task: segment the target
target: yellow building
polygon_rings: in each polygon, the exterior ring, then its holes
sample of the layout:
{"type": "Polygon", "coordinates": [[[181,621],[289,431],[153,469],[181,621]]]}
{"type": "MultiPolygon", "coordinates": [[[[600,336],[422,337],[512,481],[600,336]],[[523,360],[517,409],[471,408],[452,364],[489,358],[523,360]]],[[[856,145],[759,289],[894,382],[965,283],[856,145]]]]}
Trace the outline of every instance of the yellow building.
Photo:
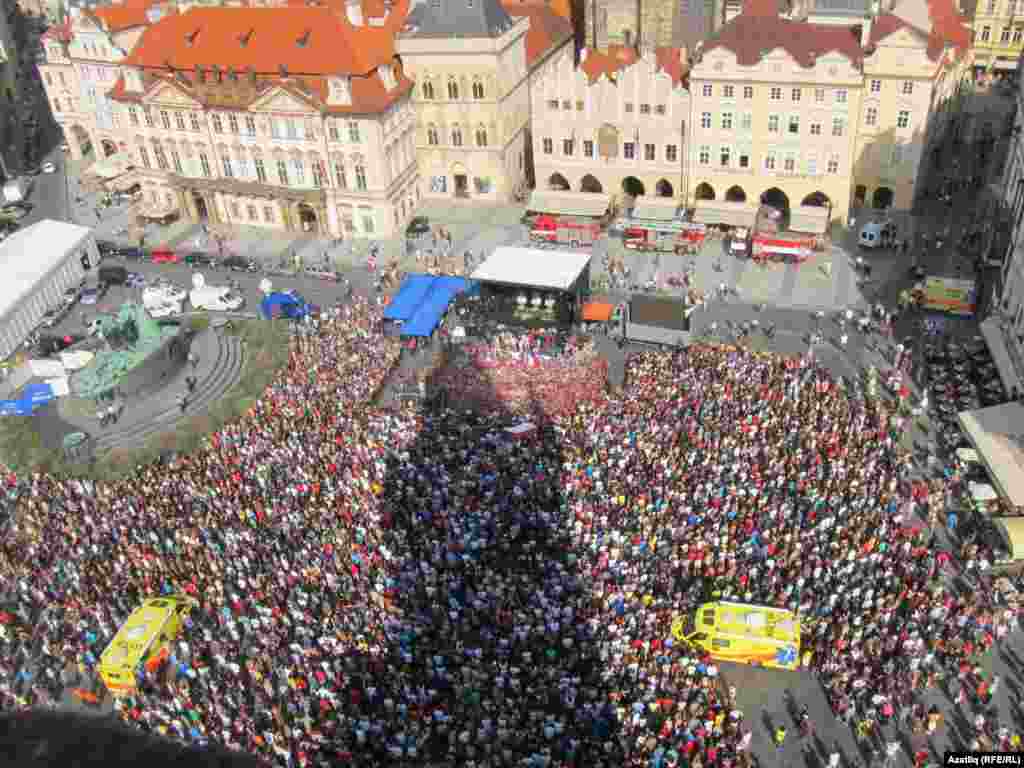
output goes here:
{"type": "Polygon", "coordinates": [[[972,24],[974,60],[977,67],[991,69],[997,72],[1011,72],[1017,69],[1019,57],[1024,46],[1024,0],[977,0],[972,24]]]}
{"type": "Polygon", "coordinates": [[[689,73],[692,110],[689,146],[691,201],[722,200],[755,206],[761,202],[789,212],[802,205],[828,207],[832,220],[845,220],[850,202],[856,122],[860,114],[863,85],[861,41],[851,28],[790,20],[750,6],[745,12],[725,25],[718,37],[707,43],[689,73]]]}

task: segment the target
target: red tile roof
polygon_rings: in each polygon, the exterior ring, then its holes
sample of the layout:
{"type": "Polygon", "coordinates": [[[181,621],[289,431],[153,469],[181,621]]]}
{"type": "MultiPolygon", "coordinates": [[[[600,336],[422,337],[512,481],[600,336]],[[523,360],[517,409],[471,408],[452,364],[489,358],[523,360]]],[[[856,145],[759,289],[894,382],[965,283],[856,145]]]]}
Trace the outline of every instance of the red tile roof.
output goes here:
{"type": "Polygon", "coordinates": [[[904,28],[912,30],[927,38],[927,54],[932,61],[939,61],[947,45],[959,52],[966,51],[970,46],[971,34],[967,24],[967,19],[959,13],[953,0],[929,0],[928,4],[930,29],[924,30],[916,28],[898,16],[891,14],[880,14],[873,22],[871,33],[871,44],[877,44],[892,34],[904,28]]]}
{"type": "MultiPolygon", "coordinates": [[[[91,8],[86,11],[99,20],[108,31],[117,32],[136,27],[149,25],[147,11],[152,7],[161,5],[161,0],[126,0],[122,3],[91,8]]],[[[172,7],[166,7],[165,14],[177,13],[172,7]]]]}
{"type": "Polygon", "coordinates": [[[517,17],[528,16],[530,20],[530,27],[526,37],[526,52],[528,65],[532,65],[547,52],[557,45],[572,37],[573,33],[572,23],[547,6],[525,3],[507,2],[502,5],[510,16],[517,17]]]}
{"type": "Polygon", "coordinates": [[[678,85],[682,84],[688,75],[689,67],[688,62],[684,63],[681,57],[686,49],[675,47],[660,47],[656,49],[657,71],[666,73],[670,75],[674,85],[678,85]]]}
{"type": "Polygon", "coordinates": [[[72,29],[70,19],[66,19],[63,23],[53,25],[46,30],[41,37],[44,39],[55,39],[65,43],[69,42],[72,38],[72,29]]]}
{"type": "Polygon", "coordinates": [[[610,45],[606,52],[589,48],[585,49],[587,53],[586,58],[580,66],[591,83],[595,82],[603,75],[613,79],[615,74],[629,67],[638,60],[639,56],[634,48],[616,45],[610,45]]]}
{"type": "MultiPolygon", "coordinates": [[[[183,14],[170,16],[147,28],[124,63],[140,67],[192,70],[197,66],[228,68],[243,71],[250,67],[259,72],[277,72],[282,65],[294,74],[366,74],[381,64],[390,63],[394,55],[394,21],[380,27],[369,26],[353,27],[343,13],[324,7],[233,8],[228,7],[194,7],[183,14]]],[[[403,0],[395,5],[402,19],[407,11],[407,0],[403,0]]]]}
{"type": "Polygon", "coordinates": [[[782,48],[803,67],[814,66],[814,57],[833,52],[841,53],[853,62],[859,62],[863,56],[860,46],[859,34],[855,28],[793,21],[768,13],[761,15],[746,10],[722,27],[717,37],[707,40],[703,48],[704,52],[724,47],[734,53],[740,66],[752,66],[761,60],[763,53],[782,48]]]}

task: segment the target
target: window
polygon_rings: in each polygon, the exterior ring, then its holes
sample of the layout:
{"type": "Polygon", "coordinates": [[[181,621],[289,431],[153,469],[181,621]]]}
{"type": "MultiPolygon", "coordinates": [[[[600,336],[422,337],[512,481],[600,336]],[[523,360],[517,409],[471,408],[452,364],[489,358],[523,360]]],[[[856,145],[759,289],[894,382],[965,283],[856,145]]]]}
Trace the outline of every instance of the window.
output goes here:
{"type": "Polygon", "coordinates": [[[139,120],[137,108],[134,106],[129,106],[128,111],[129,121],[132,126],[139,126],[139,120]]]}
{"type": "Polygon", "coordinates": [[[648,143],[644,145],[644,157],[645,161],[651,162],[656,160],[656,145],[652,143],[648,143]]]}
{"type": "Polygon", "coordinates": [[[788,121],[788,134],[799,134],[800,120],[798,115],[790,115],[788,121]]]}
{"type": "Polygon", "coordinates": [[[544,138],[542,141],[542,148],[543,154],[549,155],[553,154],[553,140],[550,138],[544,138]]]}
{"type": "Polygon", "coordinates": [[[713,86],[709,84],[704,84],[702,88],[702,93],[703,97],[708,98],[712,97],[713,93],[713,86]]]}
{"type": "Polygon", "coordinates": [[[484,87],[482,81],[474,81],[472,84],[472,90],[473,98],[479,100],[484,98],[484,87]]]}
{"type": "Polygon", "coordinates": [[[428,144],[434,146],[439,145],[439,136],[438,131],[436,126],[430,125],[427,129],[427,136],[428,144]]]}
{"type": "Polygon", "coordinates": [[[231,157],[227,154],[222,155],[222,165],[225,178],[234,178],[234,170],[232,164],[231,157]]]}
{"type": "Polygon", "coordinates": [[[325,179],[323,165],[320,159],[311,160],[311,167],[313,182],[313,186],[319,188],[323,187],[325,179]]]}
{"type": "Polygon", "coordinates": [[[624,158],[629,160],[635,159],[635,142],[624,142],[624,158]]]}
{"type": "Polygon", "coordinates": [[[435,98],[434,87],[432,81],[426,80],[423,84],[421,89],[422,93],[422,98],[425,100],[432,100],[435,98]]]}
{"type": "Polygon", "coordinates": [[[167,171],[168,167],[167,159],[162,146],[158,143],[154,143],[153,146],[154,153],[159,169],[167,171]]]}
{"type": "Polygon", "coordinates": [[[180,155],[176,148],[171,148],[170,152],[173,166],[175,171],[179,175],[183,173],[182,165],[180,155]]]}
{"type": "Polygon", "coordinates": [[[732,124],[733,116],[731,112],[723,112],[721,115],[721,126],[722,130],[732,130],[732,124]]]}
{"type": "Polygon", "coordinates": [[[770,115],[768,118],[768,131],[774,133],[779,132],[779,123],[780,119],[778,115],[770,115]]]}
{"type": "Polygon", "coordinates": [[[186,130],[183,113],[177,110],[174,114],[175,124],[176,128],[181,131],[186,130]]]}
{"type": "Polygon", "coordinates": [[[995,14],[997,5],[997,0],[987,0],[987,13],[991,15],[991,14],[995,14]]]}
{"type": "Polygon", "coordinates": [[[233,134],[239,134],[239,125],[238,120],[236,115],[232,113],[228,115],[228,119],[229,131],[233,134]]]}
{"type": "Polygon", "coordinates": [[[634,110],[634,106],[632,102],[625,102],[624,105],[624,111],[627,113],[633,113],[634,110]]]}
{"type": "Polygon", "coordinates": [[[881,92],[882,81],[878,79],[872,79],[870,82],[870,92],[876,94],[881,92]]]}
{"type": "Polygon", "coordinates": [[[296,121],[290,117],[284,120],[287,138],[293,140],[298,138],[298,127],[296,121]]]}
{"type": "Polygon", "coordinates": [[[878,109],[875,107],[867,107],[865,114],[865,124],[869,126],[873,126],[877,125],[878,115],[878,109]]]}
{"type": "Polygon", "coordinates": [[[451,145],[457,147],[462,146],[463,140],[461,129],[461,127],[456,125],[452,128],[451,133],[451,145]]]}
{"type": "Polygon", "coordinates": [[[1003,44],[1007,44],[1010,40],[1012,31],[1010,27],[1005,27],[1001,30],[1000,41],[1003,44]]]}
{"type": "MultiPolygon", "coordinates": [[[[251,137],[256,136],[256,128],[255,119],[251,116],[246,116],[244,119],[246,131],[246,134],[251,137]]],[[[333,122],[330,124],[333,126],[333,122]]],[[[335,138],[337,138],[335,134],[335,138]]]]}
{"type": "Polygon", "coordinates": [[[784,159],[783,170],[787,173],[794,173],[796,168],[796,161],[795,157],[791,155],[787,155],[784,159]]]}
{"type": "Polygon", "coordinates": [[[827,173],[833,175],[838,174],[839,170],[839,160],[837,156],[833,156],[829,158],[827,165],[827,173]]]}
{"type": "Polygon", "coordinates": [[[723,98],[734,98],[734,85],[724,85],[722,88],[722,94],[723,98]]]}
{"type": "Polygon", "coordinates": [[[163,128],[169,130],[171,127],[171,123],[169,113],[165,110],[160,110],[160,117],[163,128]]]}
{"type": "Polygon", "coordinates": [[[700,165],[708,165],[710,162],[710,146],[700,146],[698,154],[698,161],[700,165]]]}
{"type": "Polygon", "coordinates": [[[776,168],[776,155],[770,151],[765,154],[764,162],[764,166],[765,170],[774,171],[776,168]]]}
{"type": "Polygon", "coordinates": [[[236,161],[237,164],[236,168],[239,178],[243,178],[246,179],[250,177],[249,165],[249,161],[247,156],[243,154],[238,154],[236,161]]]}
{"type": "Polygon", "coordinates": [[[196,112],[190,112],[190,122],[192,130],[196,131],[200,131],[200,124],[198,116],[196,112]]]}
{"type": "Polygon", "coordinates": [[[576,110],[580,112],[584,111],[585,105],[583,100],[577,100],[576,103],[576,110]]]}
{"type": "Polygon", "coordinates": [[[825,99],[825,88],[815,88],[815,103],[824,103],[825,99]]]}
{"type": "Polygon", "coordinates": [[[802,92],[800,88],[792,88],[791,100],[794,102],[800,102],[801,98],[802,92]]]}
{"type": "Polygon", "coordinates": [[[359,124],[355,121],[349,121],[348,126],[349,140],[353,143],[361,143],[359,124]]]}
{"type": "Polygon", "coordinates": [[[301,186],[305,186],[305,164],[301,158],[293,158],[292,164],[296,179],[296,183],[301,186]]]}
{"type": "Polygon", "coordinates": [[[487,138],[487,134],[485,126],[478,126],[475,136],[476,140],[477,147],[486,147],[488,143],[487,138]]]}
{"type": "Polygon", "coordinates": [[[373,216],[365,213],[362,217],[364,233],[372,234],[374,231],[374,220],[373,216]]]}
{"type": "Polygon", "coordinates": [[[893,144],[891,152],[891,166],[898,166],[902,164],[903,160],[903,145],[899,144],[893,144]]]}
{"type": "Polygon", "coordinates": [[[143,146],[138,146],[139,154],[141,162],[144,168],[148,169],[152,167],[149,155],[147,149],[143,146]]]}
{"type": "Polygon", "coordinates": [[[782,98],[782,89],[779,87],[772,87],[769,92],[769,96],[770,100],[775,101],[780,101],[782,98]]]}
{"type": "Polygon", "coordinates": [[[333,120],[328,122],[328,135],[331,140],[335,141],[339,141],[340,139],[337,123],[333,120]]]}
{"type": "Polygon", "coordinates": [[[720,147],[720,166],[724,168],[728,168],[730,164],[731,156],[731,149],[728,147],[720,147]]]}
{"type": "Polygon", "coordinates": [[[712,124],[712,117],[710,112],[703,112],[701,116],[701,127],[705,129],[710,129],[712,124]]]}
{"type": "Polygon", "coordinates": [[[571,111],[572,107],[572,101],[564,98],[561,103],[563,110],[567,111],[571,111]]]}
{"type": "Polygon", "coordinates": [[[908,80],[903,82],[902,87],[902,93],[905,95],[912,95],[914,89],[914,85],[913,81],[908,80]]]}
{"type": "Polygon", "coordinates": [[[53,107],[55,112],[61,112],[60,101],[58,98],[54,98],[53,101],[53,107]]]}
{"type": "Polygon", "coordinates": [[[58,72],[58,79],[60,83],[61,87],[66,85],[65,76],[63,72],[58,72]]]}
{"type": "Polygon", "coordinates": [[[198,156],[200,163],[202,175],[207,178],[211,177],[212,175],[211,167],[207,155],[201,151],[198,156]]]}
{"type": "Polygon", "coordinates": [[[837,89],[835,93],[836,103],[843,104],[847,103],[848,93],[846,89],[837,89]]]}
{"type": "Polygon", "coordinates": [[[741,130],[746,131],[750,131],[752,128],[752,113],[743,113],[740,120],[741,130]]]}
{"type": "Polygon", "coordinates": [[[273,223],[275,218],[274,213],[274,209],[270,206],[265,206],[263,209],[263,215],[265,223],[273,223]]]}
{"type": "Polygon", "coordinates": [[[266,183],[267,179],[264,163],[261,157],[256,157],[254,160],[254,165],[257,178],[260,183],[266,183]]]}
{"type": "Polygon", "coordinates": [[[289,183],[287,163],[283,158],[277,160],[276,165],[277,166],[278,178],[281,185],[287,186],[289,183]]]}
{"type": "Polygon", "coordinates": [[[897,121],[897,128],[906,128],[909,126],[910,114],[909,110],[900,110],[898,114],[897,121]]]}
{"type": "Polygon", "coordinates": [[[842,118],[834,118],[832,122],[832,136],[837,137],[842,137],[844,133],[845,123],[842,118]]]}
{"type": "Polygon", "coordinates": [[[344,190],[348,190],[348,184],[346,170],[343,162],[339,160],[335,164],[335,170],[336,182],[339,189],[344,190]]]}
{"type": "Polygon", "coordinates": [[[989,42],[991,37],[991,26],[984,26],[981,31],[980,36],[980,40],[983,42],[989,42]]]}
{"type": "Polygon", "coordinates": [[[673,144],[670,144],[665,146],[665,158],[666,162],[672,163],[677,162],[678,155],[677,152],[677,146],[673,144]]]}
{"type": "Polygon", "coordinates": [[[809,127],[809,131],[810,135],[815,136],[820,136],[822,133],[822,127],[821,123],[811,123],[809,127]]]}
{"type": "Polygon", "coordinates": [[[237,220],[241,219],[240,212],[240,207],[238,201],[232,201],[230,204],[230,210],[232,219],[237,220]]]}
{"type": "Polygon", "coordinates": [[[548,109],[552,111],[557,111],[559,108],[559,103],[558,99],[548,99],[547,102],[548,109]]]}
{"type": "Polygon", "coordinates": [[[1019,44],[1024,42],[1024,27],[1019,26],[1014,28],[1013,35],[1013,44],[1019,44]]]}
{"type": "Polygon", "coordinates": [[[52,78],[49,72],[45,73],[45,81],[47,86],[51,86],[53,85],[52,78]]]}
{"type": "Polygon", "coordinates": [[[807,174],[813,176],[817,175],[817,164],[815,156],[811,156],[806,159],[806,164],[807,174]]]}
{"type": "Polygon", "coordinates": [[[583,155],[588,158],[592,158],[594,154],[594,142],[591,140],[583,140],[583,155]]]}
{"type": "Polygon", "coordinates": [[[367,181],[365,173],[365,168],[361,165],[355,165],[356,185],[357,190],[364,191],[367,189],[367,181]]]}
{"type": "Polygon", "coordinates": [[[651,111],[651,104],[640,104],[640,114],[645,115],[649,115],[651,111]]]}
{"type": "Polygon", "coordinates": [[[212,126],[215,133],[223,133],[223,126],[221,116],[215,113],[211,116],[212,126]]]}
{"type": "Polygon", "coordinates": [[[743,99],[752,99],[754,94],[754,90],[752,86],[744,86],[743,91],[743,99]]]}
{"type": "Polygon", "coordinates": [[[573,155],[574,147],[574,143],[572,139],[563,139],[563,155],[570,157],[573,155]]]}
{"type": "Polygon", "coordinates": [[[738,164],[741,169],[749,169],[750,165],[750,156],[748,150],[740,150],[738,157],[738,164]]]}
{"type": "Polygon", "coordinates": [[[448,98],[451,100],[457,100],[459,97],[458,83],[453,79],[450,79],[447,84],[448,98]]]}

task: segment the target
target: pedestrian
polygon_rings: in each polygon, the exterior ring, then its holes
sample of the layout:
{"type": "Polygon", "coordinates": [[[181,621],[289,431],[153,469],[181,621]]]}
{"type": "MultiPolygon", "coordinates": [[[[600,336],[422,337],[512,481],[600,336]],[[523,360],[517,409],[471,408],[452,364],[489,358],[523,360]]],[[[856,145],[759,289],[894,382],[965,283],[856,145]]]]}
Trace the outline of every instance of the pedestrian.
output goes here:
{"type": "Polygon", "coordinates": [[[198,357],[196,353],[190,351],[187,357],[187,361],[190,363],[193,370],[197,369],[198,361],[198,357]]]}

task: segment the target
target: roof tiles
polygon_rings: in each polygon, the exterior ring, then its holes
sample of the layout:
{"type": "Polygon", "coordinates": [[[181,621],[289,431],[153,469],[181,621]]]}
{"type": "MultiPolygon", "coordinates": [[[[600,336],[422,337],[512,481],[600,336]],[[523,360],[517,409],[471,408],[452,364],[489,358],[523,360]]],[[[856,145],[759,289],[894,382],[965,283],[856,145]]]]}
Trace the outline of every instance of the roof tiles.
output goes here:
{"type": "Polygon", "coordinates": [[[858,33],[855,28],[793,21],[770,14],[764,9],[765,15],[750,12],[749,8],[725,25],[717,36],[707,41],[704,47],[704,52],[724,47],[734,53],[740,66],[753,66],[769,51],[782,48],[803,67],[812,67],[817,56],[831,52],[841,53],[853,62],[860,62],[863,57],[858,33]]]}
{"type": "MultiPolygon", "coordinates": [[[[88,12],[101,21],[107,30],[111,32],[118,32],[135,27],[146,26],[150,24],[147,12],[152,8],[161,5],[161,0],[124,0],[123,3],[91,7],[88,12]]],[[[169,10],[168,12],[177,12],[169,10]]]]}
{"type": "Polygon", "coordinates": [[[571,23],[547,6],[508,2],[504,7],[513,18],[527,16],[530,20],[530,27],[526,37],[526,53],[528,65],[532,65],[554,47],[572,37],[573,31],[571,23]]]}

